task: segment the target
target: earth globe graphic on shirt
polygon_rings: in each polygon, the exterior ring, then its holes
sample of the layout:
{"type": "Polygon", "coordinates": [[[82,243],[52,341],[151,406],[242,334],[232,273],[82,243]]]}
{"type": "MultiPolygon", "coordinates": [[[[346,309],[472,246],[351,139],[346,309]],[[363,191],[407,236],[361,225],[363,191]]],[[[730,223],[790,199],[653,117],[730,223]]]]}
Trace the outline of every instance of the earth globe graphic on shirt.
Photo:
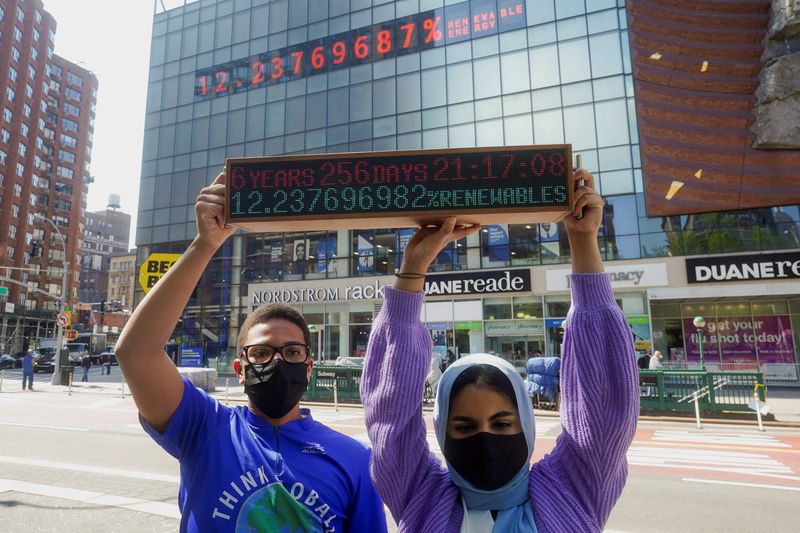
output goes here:
{"type": "Polygon", "coordinates": [[[322,533],[322,528],[318,518],[307,508],[293,498],[281,483],[273,483],[256,491],[243,503],[238,515],[236,525],[236,533],[322,533]]]}

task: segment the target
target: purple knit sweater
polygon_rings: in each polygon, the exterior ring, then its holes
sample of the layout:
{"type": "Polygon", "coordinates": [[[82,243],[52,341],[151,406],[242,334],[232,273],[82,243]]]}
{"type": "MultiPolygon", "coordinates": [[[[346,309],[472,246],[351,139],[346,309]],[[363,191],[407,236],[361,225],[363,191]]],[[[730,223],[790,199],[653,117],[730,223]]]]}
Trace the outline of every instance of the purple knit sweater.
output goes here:
{"type": "MultiPolygon", "coordinates": [[[[531,467],[530,492],[539,533],[601,532],[627,478],[626,452],[634,437],[639,407],[637,372],[631,331],[613,296],[608,276],[604,274],[572,274],[572,306],[567,319],[561,377],[563,430],[552,452],[531,467]]],[[[374,483],[398,525],[398,532],[423,533],[459,533],[464,510],[447,469],[428,447],[422,409],[423,386],[432,350],[430,335],[419,319],[423,295],[385,288],[386,301],[373,326],[361,386],[367,429],[373,446],[371,472],[374,483]]]]}

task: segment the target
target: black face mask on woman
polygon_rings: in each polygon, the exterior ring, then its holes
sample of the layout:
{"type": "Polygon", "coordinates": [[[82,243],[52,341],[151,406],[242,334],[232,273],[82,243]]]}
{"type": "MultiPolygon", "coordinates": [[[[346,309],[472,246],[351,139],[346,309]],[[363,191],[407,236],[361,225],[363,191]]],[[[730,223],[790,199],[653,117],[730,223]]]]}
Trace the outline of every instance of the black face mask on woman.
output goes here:
{"type": "Polygon", "coordinates": [[[247,364],[244,369],[245,377],[245,392],[256,407],[270,418],[277,419],[283,417],[298,403],[308,387],[307,370],[307,363],[289,363],[275,357],[271,362],[264,364],[247,364]]]}
{"type": "Polygon", "coordinates": [[[495,490],[500,488],[510,481],[520,470],[528,459],[528,451],[526,439],[523,432],[512,435],[504,435],[482,432],[459,440],[446,435],[443,453],[447,461],[464,479],[475,487],[482,490],[495,490]]]}

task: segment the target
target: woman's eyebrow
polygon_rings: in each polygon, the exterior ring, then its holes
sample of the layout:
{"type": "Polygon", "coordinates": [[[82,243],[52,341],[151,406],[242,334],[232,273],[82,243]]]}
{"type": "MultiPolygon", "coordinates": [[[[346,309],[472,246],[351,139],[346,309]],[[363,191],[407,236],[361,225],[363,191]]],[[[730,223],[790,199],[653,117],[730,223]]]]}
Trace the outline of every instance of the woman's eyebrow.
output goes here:
{"type": "Polygon", "coordinates": [[[488,420],[494,420],[498,418],[501,418],[509,416],[515,416],[515,413],[511,411],[499,411],[491,416],[488,420]]]}
{"type": "Polygon", "coordinates": [[[459,421],[463,421],[470,422],[474,421],[474,419],[470,417],[461,415],[456,415],[458,416],[453,416],[451,419],[452,422],[459,421]]]}

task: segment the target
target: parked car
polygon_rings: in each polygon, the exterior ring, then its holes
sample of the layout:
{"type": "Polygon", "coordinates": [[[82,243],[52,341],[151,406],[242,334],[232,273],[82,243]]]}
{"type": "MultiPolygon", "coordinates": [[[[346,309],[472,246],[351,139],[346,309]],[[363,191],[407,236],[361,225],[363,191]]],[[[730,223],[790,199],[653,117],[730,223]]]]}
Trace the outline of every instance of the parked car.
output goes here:
{"type": "Polygon", "coordinates": [[[100,354],[100,358],[101,364],[105,364],[109,359],[112,365],[117,365],[117,360],[115,354],[115,346],[109,346],[105,351],[100,354]]]}
{"type": "Polygon", "coordinates": [[[2,354],[0,357],[0,369],[11,369],[17,367],[15,359],[9,354],[2,354]]]}
{"type": "Polygon", "coordinates": [[[80,366],[81,362],[84,357],[89,356],[88,344],[84,343],[67,343],[65,346],[69,353],[69,362],[74,365],[80,366]]]}
{"type": "Polygon", "coordinates": [[[34,372],[54,372],[55,368],[55,348],[41,348],[33,352],[34,364],[34,372]]]}

